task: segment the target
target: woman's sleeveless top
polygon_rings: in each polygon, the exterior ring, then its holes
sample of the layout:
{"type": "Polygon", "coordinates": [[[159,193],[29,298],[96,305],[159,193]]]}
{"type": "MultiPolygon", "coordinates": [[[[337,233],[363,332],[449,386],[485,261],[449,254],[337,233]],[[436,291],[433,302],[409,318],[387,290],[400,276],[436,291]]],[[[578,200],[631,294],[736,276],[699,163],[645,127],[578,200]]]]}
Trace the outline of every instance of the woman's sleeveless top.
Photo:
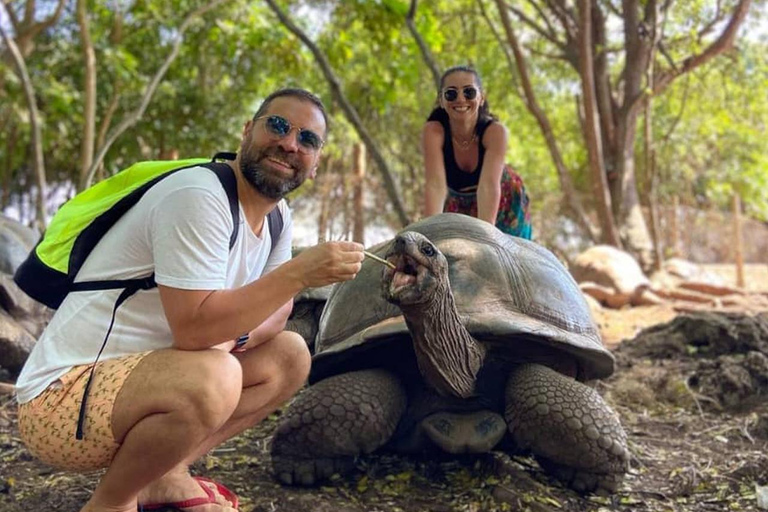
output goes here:
{"type": "Polygon", "coordinates": [[[448,114],[443,108],[436,108],[430,115],[427,121],[438,121],[442,126],[444,130],[443,156],[446,175],[446,179],[448,188],[455,191],[460,191],[469,187],[475,187],[478,185],[485,155],[485,149],[482,143],[483,136],[487,128],[494,120],[490,119],[479,121],[476,127],[476,133],[479,143],[478,162],[476,168],[471,171],[463,171],[457,164],[452,143],[453,138],[451,132],[448,114]]]}

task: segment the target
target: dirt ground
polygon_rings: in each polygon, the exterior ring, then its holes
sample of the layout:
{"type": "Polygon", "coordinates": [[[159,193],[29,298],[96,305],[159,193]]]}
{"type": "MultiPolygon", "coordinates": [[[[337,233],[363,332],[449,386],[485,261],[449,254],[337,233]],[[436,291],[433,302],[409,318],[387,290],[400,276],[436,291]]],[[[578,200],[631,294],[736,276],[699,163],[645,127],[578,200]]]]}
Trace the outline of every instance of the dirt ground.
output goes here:
{"type": "MultiPolygon", "coordinates": [[[[270,472],[269,443],[280,413],[274,415],[257,427],[215,450],[193,468],[194,472],[223,481],[240,496],[242,512],[408,512],[555,511],[578,512],[639,511],[758,511],[756,493],[768,484],[768,386],[768,314],[755,312],[684,316],[670,305],[598,311],[596,318],[606,343],[617,356],[617,371],[611,378],[597,384],[597,389],[616,410],[628,435],[631,454],[630,470],[619,492],[612,496],[580,495],[565,488],[546,475],[532,458],[521,455],[512,457],[500,452],[464,458],[423,459],[382,454],[360,459],[353,474],[337,477],[324,486],[312,489],[286,488],[277,483],[270,472]],[[674,320],[678,323],[636,336],[642,329],[674,320]],[[710,327],[701,335],[695,326],[704,322],[710,327]]],[[[6,396],[0,396],[0,512],[43,511],[77,512],[97,483],[99,474],[77,475],[63,473],[36,462],[21,444],[15,424],[15,404],[6,396]]],[[[750,291],[768,293],[768,265],[755,265],[748,281],[750,291]]]]}

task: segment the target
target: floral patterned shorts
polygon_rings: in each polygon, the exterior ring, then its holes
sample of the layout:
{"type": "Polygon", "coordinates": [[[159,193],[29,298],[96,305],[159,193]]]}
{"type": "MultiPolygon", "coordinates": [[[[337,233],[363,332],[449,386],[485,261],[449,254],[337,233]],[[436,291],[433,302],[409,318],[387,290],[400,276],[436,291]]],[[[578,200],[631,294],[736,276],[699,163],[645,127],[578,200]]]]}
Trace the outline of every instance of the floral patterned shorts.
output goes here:
{"type": "MultiPolygon", "coordinates": [[[[521,177],[513,171],[509,165],[505,165],[502,173],[501,184],[501,197],[495,225],[500,230],[511,235],[531,240],[532,230],[529,206],[529,199],[521,177]]],[[[449,194],[443,209],[444,212],[459,213],[477,217],[477,197],[476,192],[461,193],[449,189],[449,194]]]]}
{"type": "Polygon", "coordinates": [[[112,413],[115,400],[129,375],[137,365],[149,352],[144,352],[97,363],[88,397],[82,441],[75,438],[79,413],[85,387],[93,364],[76,366],[32,400],[19,406],[18,422],[21,438],[32,453],[45,463],[71,471],[88,471],[107,467],[110,463],[120,445],[115,442],[112,426],[112,413]]]}

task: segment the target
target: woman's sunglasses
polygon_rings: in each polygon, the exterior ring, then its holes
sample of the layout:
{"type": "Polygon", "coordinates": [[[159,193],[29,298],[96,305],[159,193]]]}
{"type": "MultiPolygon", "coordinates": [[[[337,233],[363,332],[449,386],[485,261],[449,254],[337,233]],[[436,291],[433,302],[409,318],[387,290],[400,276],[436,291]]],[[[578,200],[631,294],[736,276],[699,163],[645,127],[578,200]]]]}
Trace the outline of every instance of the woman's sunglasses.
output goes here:
{"type": "MultiPolygon", "coordinates": [[[[443,91],[443,97],[446,101],[450,102],[457,101],[459,93],[458,89],[454,88],[448,88],[443,91]]],[[[472,100],[476,98],[478,94],[478,88],[471,86],[467,86],[462,89],[462,93],[465,99],[472,100]]]]}
{"type": "Polygon", "coordinates": [[[264,127],[265,131],[268,135],[277,140],[288,136],[294,128],[297,130],[297,139],[299,152],[305,154],[310,154],[318,152],[324,144],[323,139],[313,131],[308,129],[297,127],[293,127],[291,123],[283,117],[276,115],[271,115],[267,116],[261,116],[254,119],[254,122],[265,118],[264,127]]]}

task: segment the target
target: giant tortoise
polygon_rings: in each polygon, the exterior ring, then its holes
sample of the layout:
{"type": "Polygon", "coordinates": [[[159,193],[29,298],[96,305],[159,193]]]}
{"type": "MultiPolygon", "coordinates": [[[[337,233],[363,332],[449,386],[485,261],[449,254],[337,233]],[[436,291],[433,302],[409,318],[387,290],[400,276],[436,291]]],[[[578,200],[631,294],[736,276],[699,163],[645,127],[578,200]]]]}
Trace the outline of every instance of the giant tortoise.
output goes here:
{"type": "Polygon", "coordinates": [[[453,453],[474,453],[492,450],[505,436],[507,449],[531,451],[546,470],[579,491],[615,490],[628,467],[626,436],[617,416],[595,390],[581,382],[611,375],[615,359],[604,347],[579,288],[558,260],[547,250],[532,242],[506,235],[489,224],[461,214],[440,214],[410,225],[392,240],[372,250],[395,265],[394,270],[367,259],[357,277],[334,288],[322,315],[309,387],[287,408],[272,440],[272,463],[277,478],[285,484],[311,485],[351,466],[355,457],[383,448],[406,452],[421,452],[438,449],[453,453]]]}

